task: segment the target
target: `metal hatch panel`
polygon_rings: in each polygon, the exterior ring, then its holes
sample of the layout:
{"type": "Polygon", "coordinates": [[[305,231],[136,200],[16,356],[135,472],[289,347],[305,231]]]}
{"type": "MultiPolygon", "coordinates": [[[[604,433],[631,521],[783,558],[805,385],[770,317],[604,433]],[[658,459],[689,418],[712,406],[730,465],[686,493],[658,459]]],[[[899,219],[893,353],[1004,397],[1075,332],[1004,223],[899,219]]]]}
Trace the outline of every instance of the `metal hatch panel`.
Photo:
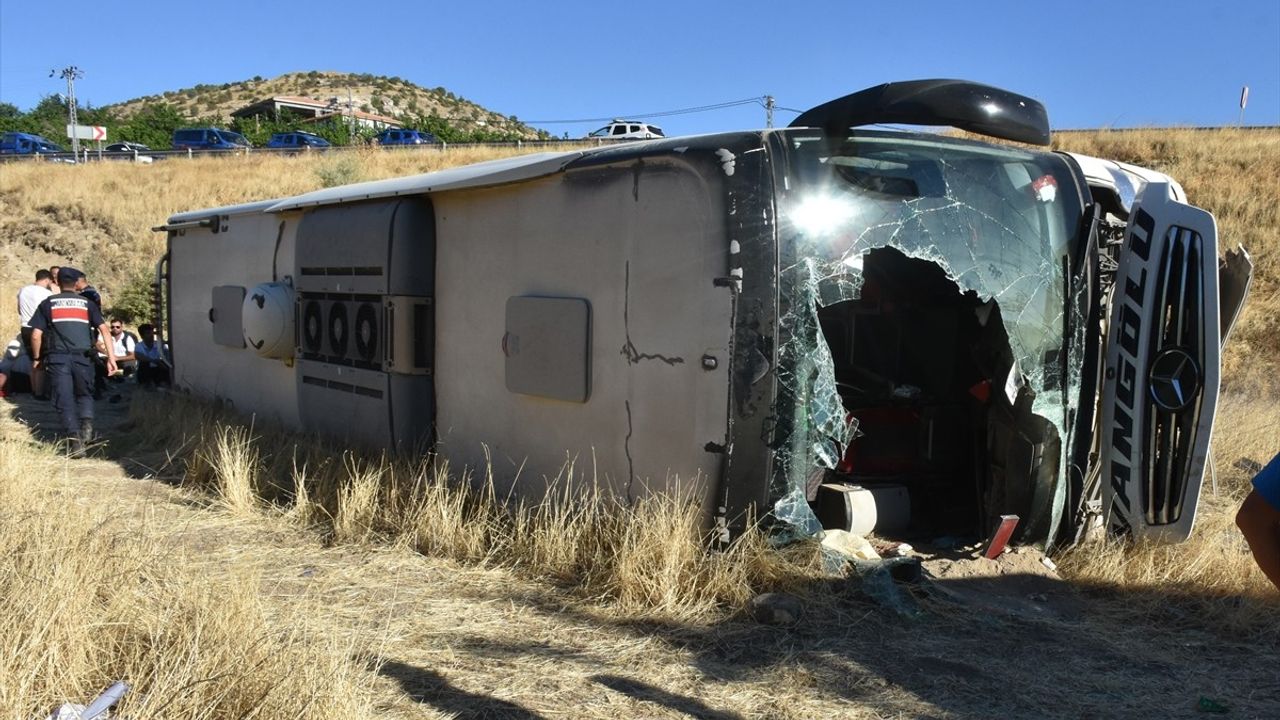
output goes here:
{"type": "Polygon", "coordinates": [[[823,128],[829,135],[840,136],[851,127],[879,124],[898,124],[950,126],[992,137],[1038,145],[1049,145],[1051,136],[1046,110],[1038,101],[1000,88],[959,79],[929,79],[886,83],[859,91],[812,108],[799,115],[789,126],[823,128]]]}
{"type": "Polygon", "coordinates": [[[1219,262],[1220,323],[1221,342],[1224,347],[1248,296],[1253,274],[1253,264],[1247,251],[1242,245],[1237,245],[1236,249],[1227,251],[1225,257],[1219,262]]]}

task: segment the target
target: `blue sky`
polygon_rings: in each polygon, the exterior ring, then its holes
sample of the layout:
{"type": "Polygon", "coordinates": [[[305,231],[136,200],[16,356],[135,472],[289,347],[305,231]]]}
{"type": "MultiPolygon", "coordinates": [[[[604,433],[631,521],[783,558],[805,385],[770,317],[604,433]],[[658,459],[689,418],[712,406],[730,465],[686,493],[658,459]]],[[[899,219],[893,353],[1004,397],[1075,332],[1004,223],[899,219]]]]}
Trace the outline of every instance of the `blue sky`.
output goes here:
{"type": "MultiPolygon", "coordinates": [[[[357,3],[325,0],[280,4],[257,1],[96,3],[71,0],[50,5],[23,0],[0,0],[0,100],[28,109],[44,95],[64,90],[48,71],[75,64],[85,71],[76,91],[81,100],[100,105],[202,83],[215,84],[294,71],[331,70],[398,76],[427,87],[443,86],[492,110],[531,121],[636,115],[771,95],[781,107],[804,109],[880,81],[956,76],[997,85],[1042,100],[1055,128],[1234,124],[1241,85],[1250,85],[1248,124],[1280,124],[1280,0],[1220,2],[1178,0],[972,3],[914,2],[666,2],[662,0],[617,0],[589,2],[357,3]]],[[[764,126],[764,109],[753,104],[711,112],[653,118],[672,135],[764,126]]],[[[584,135],[602,122],[539,125],[555,134],[584,135]]],[[[776,124],[785,125],[795,114],[780,110],[776,124]]]]}

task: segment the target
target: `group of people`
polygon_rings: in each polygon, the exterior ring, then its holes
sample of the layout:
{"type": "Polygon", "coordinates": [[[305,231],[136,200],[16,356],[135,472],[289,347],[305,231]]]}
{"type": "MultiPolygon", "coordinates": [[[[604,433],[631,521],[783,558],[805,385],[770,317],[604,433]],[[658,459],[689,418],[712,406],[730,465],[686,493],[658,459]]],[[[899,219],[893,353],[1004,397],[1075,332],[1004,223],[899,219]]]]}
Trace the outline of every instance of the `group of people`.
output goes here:
{"type": "Polygon", "coordinates": [[[23,287],[16,296],[21,326],[19,335],[7,345],[0,367],[0,396],[29,392],[39,399],[52,399],[73,453],[80,453],[93,438],[94,399],[101,396],[111,380],[122,381],[133,376],[140,385],[163,385],[169,383],[170,363],[165,345],[157,340],[154,326],[146,323],[137,327],[140,338],[125,329],[122,320],[103,318],[100,294],[88,283],[85,273],[73,267],[57,266],[36,271],[34,282],[23,287]]]}

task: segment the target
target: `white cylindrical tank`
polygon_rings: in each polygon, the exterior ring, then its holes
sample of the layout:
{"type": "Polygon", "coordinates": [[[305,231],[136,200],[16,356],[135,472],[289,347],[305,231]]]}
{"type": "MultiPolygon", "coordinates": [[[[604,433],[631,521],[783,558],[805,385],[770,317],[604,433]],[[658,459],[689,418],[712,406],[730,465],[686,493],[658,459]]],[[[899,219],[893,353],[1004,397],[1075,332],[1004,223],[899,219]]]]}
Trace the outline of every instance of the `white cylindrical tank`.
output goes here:
{"type": "Polygon", "coordinates": [[[242,324],[245,342],[261,356],[282,359],[292,358],[294,354],[294,305],[293,288],[283,283],[274,282],[259,284],[246,294],[242,310],[242,324]]]}

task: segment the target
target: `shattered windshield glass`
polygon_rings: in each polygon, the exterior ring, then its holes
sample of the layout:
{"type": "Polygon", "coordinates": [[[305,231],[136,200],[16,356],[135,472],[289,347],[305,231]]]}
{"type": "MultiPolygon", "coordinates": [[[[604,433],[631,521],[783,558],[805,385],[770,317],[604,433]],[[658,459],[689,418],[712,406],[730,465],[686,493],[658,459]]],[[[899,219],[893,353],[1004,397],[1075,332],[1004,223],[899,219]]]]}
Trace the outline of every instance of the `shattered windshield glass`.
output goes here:
{"type": "MultiPolygon", "coordinates": [[[[985,326],[987,317],[1000,317],[1007,340],[1008,367],[985,366],[990,393],[1004,393],[1011,408],[1020,402],[1056,429],[1058,439],[1067,438],[1067,402],[1074,403],[1074,377],[1064,381],[1064,315],[1068,290],[1064,259],[1072,252],[1082,211],[1072,173],[1063,158],[1050,154],[926,134],[861,130],[836,141],[815,132],[781,133],[785,158],[778,191],[781,343],[779,365],[779,415],[774,435],[777,462],[774,480],[775,515],[805,535],[821,529],[806,500],[813,497],[816,476],[836,468],[859,429],[850,408],[848,382],[838,381],[837,365],[847,361],[833,357],[821,309],[862,298],[865,267],[875,250],[889,247],[909,259],[933,262],[961,292],[974,297],[965,311],[985,326]]],[[[1030,519],[1051,536],[1063,507],[1062,465],[1049,472],[1049,487],[1035,487],[1034,512],[1052,515],[1030,519]]],[[[921,394],[919,387],[897,386],[884,391],[895,403],[921,394]]]]}

